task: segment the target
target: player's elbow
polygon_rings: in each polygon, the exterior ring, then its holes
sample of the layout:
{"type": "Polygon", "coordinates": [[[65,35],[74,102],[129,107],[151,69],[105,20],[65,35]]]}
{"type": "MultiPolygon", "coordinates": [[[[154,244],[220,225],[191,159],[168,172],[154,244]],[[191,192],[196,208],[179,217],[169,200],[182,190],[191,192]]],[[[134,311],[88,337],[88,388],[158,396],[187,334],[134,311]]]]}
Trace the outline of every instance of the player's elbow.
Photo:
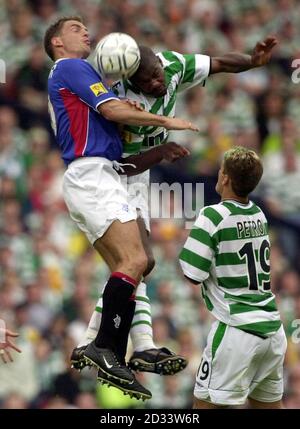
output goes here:
{"type": "Polygon", "coordinates": [[[239,69],[239,64],[234,63],[229,53],[228,55],[217,57],[212,57],[211,60],[210,75],[223,72],[228,73],[235,73],[241,71],[240,67],[239,69]]]}
{"type": "Polygon", "coordinates": [[[114,107],[109,104],[111,103],[104,103],[100,105],[98,109],[99,113],[107,120],[112,121],[116,121],[116,113],[114,107]]]}
{"type": "Polygon", "coordinates": [[[213,74],[219,73],[223,71],[224,71],[224,69],[221,58],[217,57],[211,57],[210,71],[209,73],[210,75],[213,74]]]}

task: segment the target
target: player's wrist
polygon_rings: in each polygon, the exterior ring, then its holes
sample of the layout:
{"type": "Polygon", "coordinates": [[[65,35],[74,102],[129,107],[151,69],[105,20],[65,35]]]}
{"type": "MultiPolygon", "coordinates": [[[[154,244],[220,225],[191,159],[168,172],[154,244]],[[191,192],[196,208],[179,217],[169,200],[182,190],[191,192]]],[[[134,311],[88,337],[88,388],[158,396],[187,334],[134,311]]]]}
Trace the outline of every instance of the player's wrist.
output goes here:
{"type": "Polygon", "coordinates": [[[161,124],[164,128],[169,129],[171,129],[172,125],[172,118],[167,117],[163,116],[161,116],[162,123],[161,124]]]}
{"type": "Polygon", "coordinates": [[[163,144],[157,147],[157,149],[158,157],[159,155],[160,159],[161,160],[165,159],[165,158],[167,154],[167,150],[166,145],[168,144],[163,144]]]}
{"type": "Polygon", "coordinates": [[[250,59],[249,57],[249,62],[250,64],[249,69],[255,68],[260,66],[261,64],[258,63],[258,61],[257,57],[254,52],[252,55],[249,55],[250,59]]]}
{"type": "Polygon", "coordinates": [[[251,55],[249,61],[249,66],[250,70],[251,68],[255,68],[256,67],[254,55],[251,55]]]}

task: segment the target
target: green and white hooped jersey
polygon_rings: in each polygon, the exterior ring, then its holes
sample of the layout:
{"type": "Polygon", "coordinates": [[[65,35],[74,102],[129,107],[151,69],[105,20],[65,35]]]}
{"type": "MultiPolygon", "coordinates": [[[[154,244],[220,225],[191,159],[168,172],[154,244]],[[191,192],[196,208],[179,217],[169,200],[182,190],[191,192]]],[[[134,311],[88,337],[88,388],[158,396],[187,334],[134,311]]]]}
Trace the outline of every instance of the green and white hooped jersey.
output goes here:
{"type": "Polygon", "coordinates": [[[184,273],[187,277],[202,283],[202,294],[208,309],[218,320],[224,323],[254,334],[267,337],[275,333],[281,326],[280,316],[276,306],[275,297],[271,291],[270,276],[270,246],[267,221],[261,209],[250,201],[247,206],[231,200],[227,200],[215,205],[204,207],[201,211],[180,254],[180,263],[184,273]]]}
{"type": "MultiPolygon", "coordinates": [[[[165,75],[165,82],[167,86],[167,93],[164,97],[156,98],[142,93],[127,80],[119,81],[114,84],[112,88],[116,95],[122,98],[127,98],[137,101],[143,106],[145,110],[152,113],[171,117],[175,116],[177,92],[190,88],[198,84],[204,83],[209,74],[210,68],[210,57],[205,55],[198,54],[194,55],[191,54],[183,55],[173,51],[168,51],[156,54],[161,60],[165,75]]],[[[168,135],[167,130],[161,127],[145,126],[125,126],[123,136],[124,154],[134,154],[148,149],[166,142],[168,135]]]]}

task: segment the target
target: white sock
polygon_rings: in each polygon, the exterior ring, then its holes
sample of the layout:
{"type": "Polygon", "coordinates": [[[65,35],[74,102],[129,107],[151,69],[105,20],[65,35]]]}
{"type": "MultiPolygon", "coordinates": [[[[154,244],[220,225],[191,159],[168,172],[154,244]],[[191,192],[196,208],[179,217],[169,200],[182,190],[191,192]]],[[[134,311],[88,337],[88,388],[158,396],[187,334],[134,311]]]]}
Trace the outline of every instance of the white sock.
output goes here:
{"type": "Polygon", "coordinates": [[[131,339],[134,351],[143,351],[149,349],[156,348],[153,342],[153,337],[152,322],[150,301],[146,293],[146,289],[147,287],[145,283],[141,282],[138,286],[136,290],[136,307],[134,316],[131,327],[130,334],[131,339]]]}
{"type": "Polygon", "coordinates": [[[102,302],[102,297],[106,284],[105,284],[102,291],[101,295],[97,303],[94,311],[89,322],[89,324],[80,342],[77,347],[81,347],[82,346],[87,345],[93,341],[96,337],[98,333],[100,327],[102,310],[103,303],[102,302]]]}

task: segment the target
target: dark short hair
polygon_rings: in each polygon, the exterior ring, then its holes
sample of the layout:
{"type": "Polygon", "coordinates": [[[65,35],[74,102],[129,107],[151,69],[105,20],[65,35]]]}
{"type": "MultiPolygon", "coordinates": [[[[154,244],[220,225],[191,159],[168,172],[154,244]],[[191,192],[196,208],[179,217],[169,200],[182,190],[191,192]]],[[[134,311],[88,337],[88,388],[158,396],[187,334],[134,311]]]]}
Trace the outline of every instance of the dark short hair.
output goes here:
{"type": "Polygon", "coordinates": [[[237,146],[227,151],[224,156],[224,165],[223,163],[224,174],[227,174],[231,180],[232,189],[238,197],[246,197],[256,188],[263,174],[263,166],[261,161],[255,151],[243,147],[237,146]]]}
{"type": "Polygon", "coordinates": [[[53,60],[55,59],[54,57],[53,46],[51,42],[52,38],[60,34],[62,28],[65,22],[73,20],[76,21],[83,23],[81,16],[70,16],[68,17],[63,17],[59,19],[54,23],[50,25],[46,31],[44,38],[44,48],[48,56],[53,60]]]}
{"type": "Polygon", "coordinates": [[[138,68],[131,78],[131,80],[133,80],[141,76],[147,75],[149,70],[153,70],[152,69],[154,63],[155,65],[158,60],[158,57],[157,57],[152,49],[148,47],[143,45],[139,45],[140,57],[140,63],[138,68]]]}

